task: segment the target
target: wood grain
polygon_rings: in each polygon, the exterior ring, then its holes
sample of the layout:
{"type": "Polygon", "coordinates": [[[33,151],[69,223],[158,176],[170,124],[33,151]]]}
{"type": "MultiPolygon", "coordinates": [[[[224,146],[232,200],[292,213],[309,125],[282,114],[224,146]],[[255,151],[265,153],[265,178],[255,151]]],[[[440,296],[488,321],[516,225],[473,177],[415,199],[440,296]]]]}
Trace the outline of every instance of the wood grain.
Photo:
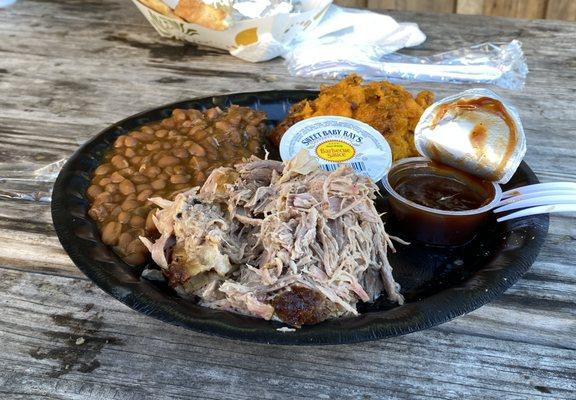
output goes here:
{"type": "Polygon", "coordinates": [[[565,20],[576,21],[576,2],[572,0],[548,0],[546,9],[545,18],[550,19],[565,20]]]}
{"type": "Polygon", "coordinates": [[[455,11],[456,0],[444,0],[440,1],[430,0],[368,0],[368,7],[372,9],[386,9],[404,11],[414,11],[438,13],[451,13],[455,11]]]}
{"type": "Polygon", "coordinates": [[[335,0],[334,3],[335,4],[342,6],[348,7],[365,8],[367,7],[367,0],[335,0]]]}
{"type": "MultiPolygon", "coordinates": [[[[7,182],[0,182],[0,355],[0,399],[185,399],[333,398],[356,399],[457,399],[461,398],[574,399],[576,376],[576,225],[573,215],[552,216],[550,234],[539,258],[529,272],[499,300],[433,329],[389,340],[346,346],[301,348],[247,344],[197,334],[147,318],[117,302],[90,283],[70,261],[58,243],[51,225],[49,205],[1,197],[7,182]]],[[[191,97],[222,93],[272,89],[317,88],[322,80],[290,77],[280,60],[256,64],[244,63],[221,51],[160,38],[128,1],[110,0],[95,2],[30,0],[0,11],[0,175],[15,174],[30,177],[34,169],[69,156],[84,140],[114,122],[145,109],[191,97]]],[[[512,20],[462,15],[444,15],[388,11],[396,20],[418,22],[429,39],[419,48],[405,50],[409,54],[424,55],[487,41],[521,39],[531,71],[524,92],[497,91],[515,104],[521,114],[530,146],[526,158],[543,181],[562,180],[576,181],[575,115],[572,110],[575,96],[576,25],[558,22],[512,20]]],[[[412,92],[430,87],[440,97],[460,91],[468,86],[407,83],[412,92]]],[[[11,183],[13,189],[44,190],[41,182],[11,183]]]]}
{"type": "Polygon", "coordinates": [[[12,271],[0,271],[0,302],[5,305],[0,320],[0,358],[4,367],[0,377],[0,388],[29,395],[51,394],[57,398],[79,399],[89,397],[132,399],[150,397],[164,399],[196,397],[203,398],[251,399],[270,398],[408,398],[417,399],[434,398],[449,399],[464,391],[472,398],[568,398],[576,388],[571,376],[576,372],[569,350],[561,347],[526,344],[511,340],[495,340],[489,336],[459,333],[452,322],[440,328],[388,340],[360,345],[300,348],[249,344],[208,337],[163,324],[133,312],[107,296],[91,284],[82,280],[12,271]],[[24,387],[12,378],[16,374],[23,374],[35,384],[24,387]],[[78,296],[79,289],[87,295],[78,296]]]}
{"type": "Polygon", "coordinates": [[[462,14],[482,15],[484,10],[484,0],[457,0],[456,9],[456,13],[462,14]]]}
{"type": "Polygon", "coordinates": [[[546,0],[484,0],[484,15],[497,16],[503,16],[507,17],[528,19],[541,18],[545,18],[546,0]]]}
{"type": "Polygon", "coordinates": [[[352,7],[389,10],[467,14],[529,19],[540,18],[576,21],[576,2],[572,0],[366,0],[337,0],[336,4],[352,7]]]}

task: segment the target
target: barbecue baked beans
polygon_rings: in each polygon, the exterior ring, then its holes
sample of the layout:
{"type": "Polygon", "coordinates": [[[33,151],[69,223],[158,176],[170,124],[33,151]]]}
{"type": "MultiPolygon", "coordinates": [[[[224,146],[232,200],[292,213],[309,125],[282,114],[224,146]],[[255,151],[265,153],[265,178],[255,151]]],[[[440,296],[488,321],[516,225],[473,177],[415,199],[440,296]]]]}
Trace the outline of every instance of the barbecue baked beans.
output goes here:
{"type": "Polygon", "coordinates": [[[112,149],[106,154],[102,162],[95,170],[87,195],[92,202],[88,215],[97,222],[103,242],[111,246],[130,265],[139,265],[146,261],[147,251],[138,236],[154,236],[155,228],[152,218],[156,208],[147,200],[152,197],[172,198],[178,193],[202,184],[213,169],[223,166],[231,166],[252,155],[259,155],[262,149],[265,131],[265,114],[245,107],[231,106],[226,112],[214,107],[205,111],[175,109],[170,117],[141,127],[117,138],[112,149]]]}

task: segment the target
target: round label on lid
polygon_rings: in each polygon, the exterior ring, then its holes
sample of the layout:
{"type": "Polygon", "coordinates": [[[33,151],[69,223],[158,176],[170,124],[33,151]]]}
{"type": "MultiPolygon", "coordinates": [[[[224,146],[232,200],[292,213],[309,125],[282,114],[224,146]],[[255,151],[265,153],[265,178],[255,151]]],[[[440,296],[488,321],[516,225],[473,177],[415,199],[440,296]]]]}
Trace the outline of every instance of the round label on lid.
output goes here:
{"type": "Polygon", "coordinates": [[[280,153],[282,160],[288,160],[292,158],[302,149],[307,149],[311,156],[315,157],[322,168],[327,171],[333,171],[344,164],[351,167],[356,173],[370,177],[374,181],[379,181],[391,167],[392,157],[390,146],[379,132],[365,123],[349,118],[337,116],[321,116],[303,120],[290,127],[283,135],[280,144],[280,153]]]}

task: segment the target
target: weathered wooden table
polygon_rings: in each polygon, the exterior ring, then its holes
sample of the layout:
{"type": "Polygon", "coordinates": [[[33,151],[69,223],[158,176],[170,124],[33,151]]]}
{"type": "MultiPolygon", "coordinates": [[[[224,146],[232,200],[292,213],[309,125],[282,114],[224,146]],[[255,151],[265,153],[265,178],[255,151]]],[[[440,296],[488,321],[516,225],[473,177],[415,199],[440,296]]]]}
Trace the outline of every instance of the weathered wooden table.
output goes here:
{"type": "MultiPolygon", "coordinates": [[[[441,326],[402,337],[365,344],[324,347],[288,347],[247,344],[194,333],[143,316],[109,297],[84,277],[62,250],[51,225],[49,204],[2,198],[0,202],[0,399],[142,399],[195,398],[216,399],[293,398],[395,398],[576,399],[576,220],[570,216],[553,215],[548,240],[532,270],[499,300],[441,326]]],[[[27,0],[0,12],[0,170],[31,170],[69,156],[84,139],[117,120],[153,106],[197,96],[232,92],[274,89],[317,88],[320,81],[290,78],[280,60],[258,64],[243,63],[221,51],[161,39],[129,1],[27,0]]],[[[547,21],[526,21],[467,16],[393,13],[398,20],[418,22],[429,40],[411,53],[427,54],[482,42],[518,38],[523,42],[530,69],[526,90],[520,93],[503,93],[516,104],[522,115],[530,144],[526,159],[543,181],[576,180],[576,110],[576,24],[547,21]]],[[[458,85],[408,84],[411,91],[431,87],[439,97],[464,89],[458,85]]]]}

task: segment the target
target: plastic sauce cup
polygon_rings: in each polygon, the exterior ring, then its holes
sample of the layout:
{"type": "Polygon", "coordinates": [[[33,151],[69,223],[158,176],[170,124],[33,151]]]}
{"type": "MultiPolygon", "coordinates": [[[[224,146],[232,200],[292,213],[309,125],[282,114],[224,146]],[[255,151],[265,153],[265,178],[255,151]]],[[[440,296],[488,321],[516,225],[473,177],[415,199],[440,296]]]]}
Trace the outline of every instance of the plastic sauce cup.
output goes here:
{"type": "Polygon", "coordinates": [[[429,244],[447,246],[463,245],[473,239],[481,227],[491,216],[490,210],[500,201],[502,194],[500,186],[494,182],[479,179],[460,170],[434,162],[426,158],[408,158],[395,163],[381,182],[389,195],[388,199],[391,213],[397,225],[398,230],[403,234],[403,238],[412,239],[429,244]],[[430,176],[440,183],[442,179],[449,179],[458,181],[485,198],[480,207],[462,211],[453,211],[433,208],[419,204],[400,195],[395,189],[400,182],[416,178],[422,179],[430,176]]]}

